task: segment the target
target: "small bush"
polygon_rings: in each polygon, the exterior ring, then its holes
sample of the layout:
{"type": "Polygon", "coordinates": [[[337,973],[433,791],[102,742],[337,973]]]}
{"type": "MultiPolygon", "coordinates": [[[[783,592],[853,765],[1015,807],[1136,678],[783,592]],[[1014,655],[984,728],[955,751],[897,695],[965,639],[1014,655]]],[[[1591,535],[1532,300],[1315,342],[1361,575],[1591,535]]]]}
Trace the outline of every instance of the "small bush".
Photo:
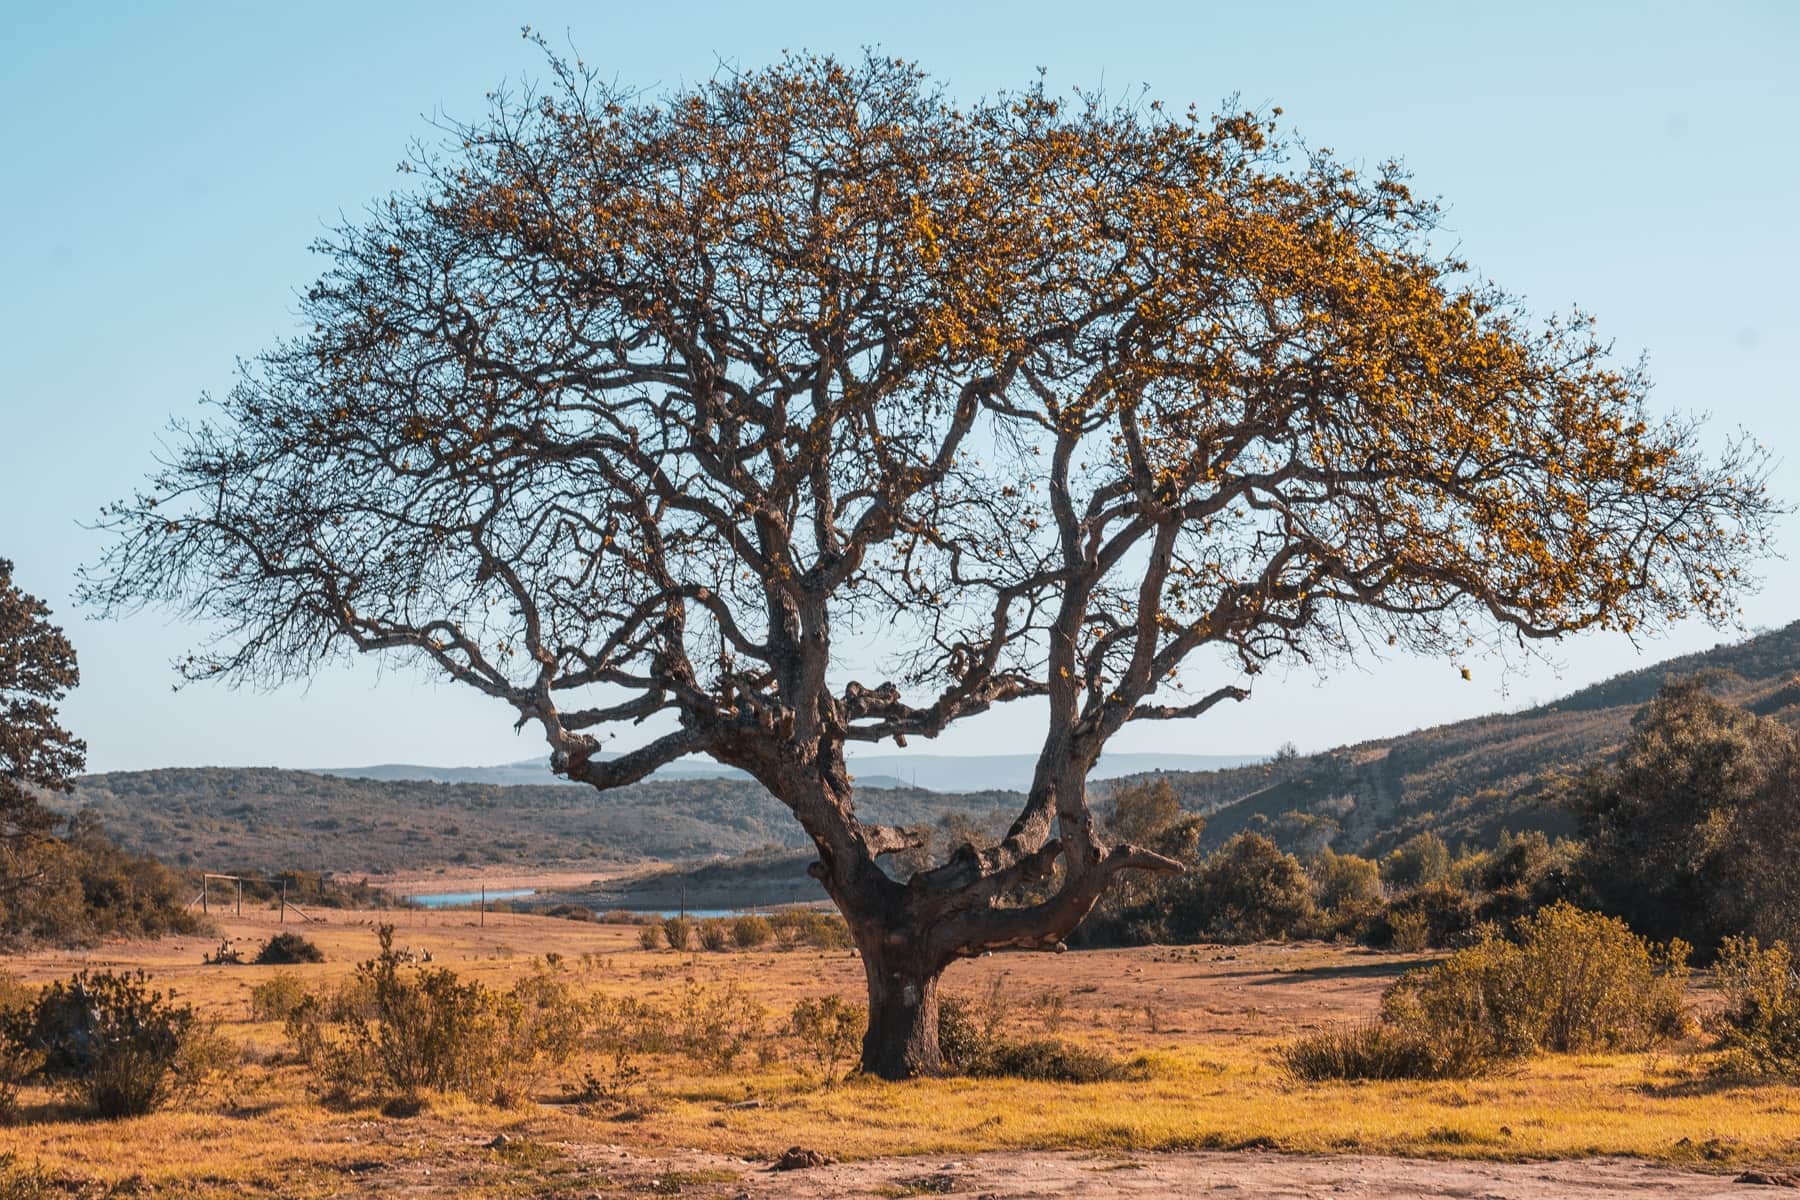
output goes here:
{"type": "Polygon", "coordinates": [[[734,981],[721,988],[711,989],[690,982],[678,999],[675,1020],[680,1046],[684,1053],[718,1071],[728,1071],[739,1057],[762,1038],[767,1011],[734,981]]]}
{"type": "Polygon", "coordinates": [[[1389,903],[1384,918],[1372,923],[1370,939],[1375,945],[1386,945],[1408,952],[1415,952],[1434,947],[1453,947],[1467,944],[1480,923],[1476,901],[1462,886],[1447,880],[1438,880],[1423,885],[1389,903]]]}
{"type": "Polygon", "coordinates": [[[677,1036],[672,1019],[667,1012],[652,1003],[629,996],[619,997],[599,995],[589,1001],[587,1016],[588,1027],[595,1045],[604,1052],[665,1053],[676,1048],[677,1036]]]}
{"type": "Polygon", "coordinates": [[[278,933],[270,938],[259,950],[253,961],[258,965],[278,965],[317,964],[325,961],[323,952],[312,942],[300,934],[290,931],[278,933]]]}
{"type": "Polygon", "coordinates": [[[778,912],[765,919],[779,947],[784,950],[792,950],[804,945],[827,950],[850,948],[853,943],[847,924],[839,914],[805,909],[791,909],[778,912]]]}
{"type": "Polygon", "coordinates": [[[1322,1030],[1297,1040],[1282,1051],[1283,1063],[1296,1078],[1310,1082],[1338,1080],[1424,1080],[1472,1077],[1486,1072],[1492,1061],[1477,1042],[1460,1039],[1444,1043],[1434,1042],[1416,1033],[1379,1023],[1322,1030]]]}
{"type": "Polygon", "coordinates": [[[43,1058],[39,1072],[99,1116],[110,1118],[147,1114],[169,1099],[181,1081],[178,1073],[185,1045],[201,1032],[192,1009],[169,1002],[162,993],[149,990],[144,974],[118,975],[107,972],[81,972],[65,983],[53,983],[41,993],[30,1008],[9,1013],[5,1020],[5,1041],[43,1058]]]}
{"type": "Polygon", "coordinates": [[[701,947],[710,952],[718,952],[727,949],[731,941],[730,933],[726,922],[720,919],[714,918],[703,921],[699,926],[698,936],[701,947]]]}
{"type": "Polygon", "coordinates": [[[741,949],[754,949],[762,946],[771,940],[772,934],[769,922],[765,918],[754,915],[747,915],[738,918],[732,922],[731,933],[734,943],[741,949]]]}
{"type": "Polygon", "coordinates": [[[1306,929],[1315,916],[1312,884],[1298,860],[1258,833],[1236,834],[1189,876],[1177,881],[1178,894],[1168,918],[1168,932],[1174,941],[1192,942],[1204,938],[1229,942],[1247,942],[1292,936],[1306,929]]]}
{"type": "Polygon", "coordinates": [[[1056,1039],[1045,1038],[1022,1041],[1000,1040],[994,1043],[968,1073],[973,1075],[1068,1083],[1094,1083],[1148,1078],[1148,1070],[1142,1062],[1124,1062],[1104,1053],[1056,1039]]]}
{"type": "Polygon", "coordinates": [[[307,998],[306,990],[295,976],[287,973],[276,973],[267,980],[252,988],[249,1005],[251,1019],[257,1021],[285,1021],[307,998]]]}
{"type": "Polygon", "coordinates": [[[799,1042],[802,1049],[828,1078],[837,1076],[840,1063],[851,1058],[858,1050],[867,1026],[867,1014],[864,1006],[848,1002],[835,994],[816,999],[804,999],[796,1004],[787,1021],[787,1032],[799,1042]]]}
{"type": "Polygon", "coordinates": [[[1429,949],[1432,944],[1432,932],[1430,919],[1424,912],[1413,910],[1393,913],[1388,919],[1390,948],[1403,953],[1420,953],[1429,949]]]}
{"type": "Polygon", "coordinates": [[[1149,1073],[1142,1062],[1124,1062],[1102,1053],[1052,1038],[1017,1041],[1006,1038],[1000,1030],[1009,1007],[998,978],[984,995],[975,1000],[949,995],[940,996],[937,1027],[940,1052],[947,1072],[980,1077],[1004,1077],[1056,1082],[1084,1083],[1146,1078],[1149,1073]]]}
{"type": "Polygon", "coordinates": [[[1715,1022],[1720,1047],[1719,1072],[1730,1075],[1800,1080],[1800,977],[1787,944],[1779,941],[1764,949],[1753,936],[1725,938],[1714,970],[1717,983],[1726,998],[1726,1007],[1715,1022]]]}
{"type": "Polygon", "coordinates": [[[663,928],[658,925],[644,925],[639,930],[638,939],[641,948],[648,951],[653,951],[661,948],[664,944],[663,928]]]}
{"type": "Polygon", "coordinates": [[[546,916],[591,923],[597,919],[591,908],[582,905],[570,904],[559,904],[544,910],[546,916]]]}
{"type": "Polygon", "coordinates": [[[685,951],[689,949],[693,931],[693,923],[683,917],[671,917],[664,921],[662,927],[664,938],[670,949],[677,951],[685,951]]]}
{"type": "Polygon", "coordinates": [[[1435,833],[1425,832],[1414,836],[1391,853],[1381,864],[1381,876],[1389,885],[1401,889],[1412,889],[1447,879],[1451,872],[1451,856],[1444,842],[1435,833]]]}

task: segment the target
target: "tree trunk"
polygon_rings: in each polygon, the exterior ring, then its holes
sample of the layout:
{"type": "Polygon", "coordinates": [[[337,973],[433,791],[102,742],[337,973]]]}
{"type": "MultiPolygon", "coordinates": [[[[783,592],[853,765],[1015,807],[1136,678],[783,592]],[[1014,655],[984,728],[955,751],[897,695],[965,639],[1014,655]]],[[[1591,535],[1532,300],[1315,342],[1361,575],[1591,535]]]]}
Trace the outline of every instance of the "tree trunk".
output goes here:
{"type": "Polygon", "coordinates": [[[869,1018],[863,1046],[862,1071],[884,1079],[895,1080],[942,1073],[944,1067],[938,1040],[938,982],[942,967],[922,962],[916,954],[885,947],[874,949],[864,947],[863,958],[869,990],[869,1018]]]}

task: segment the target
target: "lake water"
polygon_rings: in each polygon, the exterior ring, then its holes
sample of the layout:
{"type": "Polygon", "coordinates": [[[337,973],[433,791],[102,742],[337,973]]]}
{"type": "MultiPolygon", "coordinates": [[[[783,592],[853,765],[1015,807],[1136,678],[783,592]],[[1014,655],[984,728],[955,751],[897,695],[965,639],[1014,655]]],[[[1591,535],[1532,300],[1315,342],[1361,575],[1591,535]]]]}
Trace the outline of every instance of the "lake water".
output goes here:
{"type": "MultiPolygon", "coordinates": [[[[484,896],[480,890],[437,893],[426,893],[411,895],[410,899],[427,908],[445,908],[478,905],[484,896]]],[[[536,895],[536,889],[489,890],[485,898],[490,902],[536,895]]]]}
{"type": "MultiPolygon", "coordinates": [[[[480,890],[413,894],[410,899],[427,908],[433,909],[475,906],[481,902],[482,894],[480,890]]],[[[746,913],[746,909],[704,908],[689,908],[686,913],[688,917],[698,919],[735,917],[746,913]]],[[[639,909],[614,905],[595,909],[596,914],[607,911],[628,911],[650,916],[671,917],[681,915],[679,909],[639,909]]],[[[537,895],[537,889],[526,889],[489,890],[485,895],[489,903],[537,895]]]]}

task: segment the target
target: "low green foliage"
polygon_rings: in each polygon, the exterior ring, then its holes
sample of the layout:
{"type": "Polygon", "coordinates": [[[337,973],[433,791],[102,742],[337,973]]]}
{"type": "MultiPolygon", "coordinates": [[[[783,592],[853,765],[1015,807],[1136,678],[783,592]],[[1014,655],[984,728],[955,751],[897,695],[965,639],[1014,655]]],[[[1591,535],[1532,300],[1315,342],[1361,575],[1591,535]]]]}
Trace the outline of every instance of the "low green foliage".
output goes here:
{"type": "Polygon", "coordinates": [[[1005,1077],[1055,1082],[1086,1083],[1148,1078],[1148,1068],[1141,1060],[1122,1061],[1107,1054],[1054,1038],[1010,1039],[1001,1032],[1008,1009],[999,979],[981,998],[971,1000],[945,994],[939,998],[938,1035],[940,1052],[947,1072],[979,1077],[1005,1077]]]}
{"type": "Polygon", "coordinates": [[[1381,1025],[1326,1030],[1294,1043],[1283,1052],[1287,1068],[1302,1079],[1450,1078],[1479,1074],[1499,1061],[1540,1053],[1647,1049],[1683,1034],[1690,1022],[1683,1001],[1689,947],[1678,941],[1661,947],[1636,936],[1619,920],[1558,903],[1516,923],[1513,941],[1487,928],[1474,944],[1440,964],[1407,974],[1384,994],[1381,1025]]]}
{"type": "Polygon", "coordinates": [[[186,909],[190,884],[153,858],[126,853],[108,839],[97,819],[82,811],[70,819],[65,837],[30,836],[10,844],[0,865],[0,911],[0,950],[19,949],[37,944],[90,945],[107,936],[146,937],[204,932],[210,926],[200,915],[186,909]]]}
{"type": "Polygon", "coordinates": [[[757,915],[746,915],[735,919],[731,925],[731,933],[734,944],[741,949],[753,949],[761,947],[770,941],[774,934],[768,920],[757,915]]]}
{"type": "Polygon", "coordinates": [[[1622,921],[1559,903],[1518,922],[1514,941],[1489,935],[1437,966],[1408,974],[1383,997],[1383,1016],[1391,1024],[1435,1040],[1474,1039],[1496,1059],[1537,1053],[1644,1049],[1680,1035],[1689,1023],[1682,996],[1690,948],[1679,941],[1660,947],[1634,935],[1622,921]]]}

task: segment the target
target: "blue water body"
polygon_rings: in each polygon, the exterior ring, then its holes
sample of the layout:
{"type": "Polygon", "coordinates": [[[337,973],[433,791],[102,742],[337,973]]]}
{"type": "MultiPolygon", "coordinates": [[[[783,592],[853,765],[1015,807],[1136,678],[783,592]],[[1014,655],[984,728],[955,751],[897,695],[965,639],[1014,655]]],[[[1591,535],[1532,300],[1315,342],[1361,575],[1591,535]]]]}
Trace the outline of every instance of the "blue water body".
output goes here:
{"type": "MultiPolygon", "coordinates": [[[[478,890],[415,894],[409,898],[427,908],[436,909],[475,906],[482,901],[482,893],[478,890]]],[[[689,908],[686,913],[689,918],[700,919],[737,917],[750,910],[718,908],[689,908]]],[[[641,909],[618,906],[594,908],[596,915],[609,911],[623,911],[658,917],[673,917],[681,914],[679,909],[641,909]]],[[[537,889],[490,890],[485,894],[489,903],[537,895],[537,889]]]]}
{"type": "MultiPolygon", "coordinates": [[[[740,909],[700,908],[689,908],[684,915],[691,919],[728,918],[744,915],[750,910],[740,909]]],[[[611,911],[628,912],[644,915],[668,918],[683,915],[679,909],[642,909],[613,907],[595,909],[596,915],[611,911]]]]}
{"type": "MultiPolygon", "coordinates": [[[[477,905],[481,902],[483,893],[478,890],[451,892],[415,894],[409,898],[427,908],[445,908],[477,905]]],[[[485,897],[490,902],[536,895],[536,889],[520,889],[488,891],[485,897]]]]}

